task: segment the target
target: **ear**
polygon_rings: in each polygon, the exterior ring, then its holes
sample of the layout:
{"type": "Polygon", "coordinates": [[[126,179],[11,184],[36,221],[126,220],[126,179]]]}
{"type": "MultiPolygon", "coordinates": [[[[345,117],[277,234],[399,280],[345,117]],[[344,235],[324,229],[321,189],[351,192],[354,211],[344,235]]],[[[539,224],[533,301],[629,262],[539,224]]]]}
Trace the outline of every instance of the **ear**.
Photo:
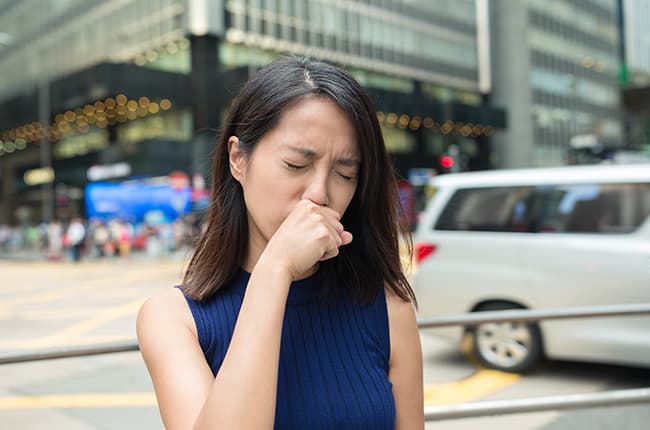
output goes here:
{"type": "Polygon", "coordinates": [[[239,139],[235,136],[231,136],[228,141],[229,165],[230,171],[232,175],[241,185],[245,179],[246,169],[246,164],[247,160],[245,154],[242,153],[239,148],[239,139]]]}

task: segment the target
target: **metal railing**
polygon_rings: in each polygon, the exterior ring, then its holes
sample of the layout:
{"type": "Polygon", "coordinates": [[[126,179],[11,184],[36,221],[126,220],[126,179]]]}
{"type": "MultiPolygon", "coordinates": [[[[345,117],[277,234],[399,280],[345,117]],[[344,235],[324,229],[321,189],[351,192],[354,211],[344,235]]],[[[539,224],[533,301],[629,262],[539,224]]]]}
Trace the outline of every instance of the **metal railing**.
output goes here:
{"type": "Polygon", "coordinates": [[[609,406],[617,406],[650,403],[650,388],[632,389],[580,394],[563,395],[490,401],[482,401],[440,406],[426,406],[424,412],[426,421],[442,420],[522,413],[547,411],[552,410],[563,410],[609,406]]]}
{"type": "Polygon", "coordinates": [[[418,319],[418,328],[423,329],[458,325],[471,326],[491,322],[533,322],[543,320],[572,319],[597,317],[630,316],[645,314],[650,314],[650,302],[640,304],[632,304],[576,307],[538,310],[511,310],[483,311],[460,315],[423,318],[418,319]]]}
{"type": "Polygon", "coordinates": [[[12,364],[37,361],[64,358],[79,357],[123,352],[138,351],[139,347],[135,340],[128,341],[80,346],[60,347],[43,349],[29,352],[17,352],[0,355],[0,365],[7,364],[12,364]]]}
{"type": "MultiPolygon", "coordinates": [[[[555,410],[559,410],[650,403],[650,388],[638,388],[594,393],[539,397],[491,401],[484,401],[438,406],[428,406],[424,408],[425,419],[429,421],[555,410]]],[[[546,320],[622,316],[631,316],[645,314],[650,314],[650,303],[640,304],[612,305],[540,310],[508,310],[479,312],[461,315],[418,319],[419,329],[426,329],[451,326],[471,326],[491,322],[530,322],[546,320]]],[[[138,343],[134,340],[121,342],[86,346],[52,348],[29,352],[17,352],[0,355],[0,365],[64,358],[98,355],[112,353],[139,351],[138,343]]]]}
{"type": "MultiPolygon", "coordinates": [[[[430,421],[521,413],[598,407],[650,403],[650,388],[633,389],[578,394],[525,398],[493,401],[481,401],[457,404],[425,407],[425,420],[430,421]]],[[[506,310],[477,312],[468,314],[427,318],[420,318],[417,325],[421,329],[426,329],[453,326],[474,326],[485,323],[502,322],[533,322],[550,320],[604,317],[623,317],[650,314],[650,303],[576,307],[555,309],[533,310],[506,310]]]]}

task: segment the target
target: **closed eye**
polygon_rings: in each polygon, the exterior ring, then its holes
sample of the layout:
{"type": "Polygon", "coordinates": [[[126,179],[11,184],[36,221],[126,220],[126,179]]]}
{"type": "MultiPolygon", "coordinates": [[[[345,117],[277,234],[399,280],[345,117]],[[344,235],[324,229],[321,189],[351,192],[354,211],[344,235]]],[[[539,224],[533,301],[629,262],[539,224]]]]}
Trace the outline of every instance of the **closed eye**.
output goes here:
{"type": "Polygon", "coordinates": [[[338,173],[339,176],[348,181],[352,181],[356,178],[355,177],[342,174],[343,173],[338,173]]]}
{"type": "Polygon", "coordinates": [[[307,167],[306,165],[297,165],[287,162],[285,162],[285,163],[289,169],[294,170],[298,170],[307,167]]]}

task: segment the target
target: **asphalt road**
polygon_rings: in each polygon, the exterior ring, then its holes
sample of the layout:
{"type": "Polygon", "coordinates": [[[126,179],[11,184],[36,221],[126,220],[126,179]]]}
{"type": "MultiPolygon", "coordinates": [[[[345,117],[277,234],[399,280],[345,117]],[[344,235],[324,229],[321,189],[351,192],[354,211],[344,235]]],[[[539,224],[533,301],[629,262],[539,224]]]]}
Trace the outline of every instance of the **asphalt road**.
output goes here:
{"type": "MultiPolygon", "coordinates": [[[[183,259],[178,257],[155,261],[135,257],[130,260],[90,261],[77,264],[66,262],[57,263],[0,261],[0,354],[69,345],[82,345],[135,339],[134,320],[140,304],[154,291],[173,286],[180,281],[183,259]]],[[[91,357],[70,358],[0,366],[0,429],[64,429],[68,430],[113,429],[151,429],[162,428],[148,374],[137,351],[91,357]]],[[[533,374],[525,376],[505,374],[478,368],[464,357],[456,347],[423,333],[425,398],[426,404],[437,405],[464,402],[592,392],[626,388],[650,387],[650,374],[647,370],[613,366],[559,362],[546,363],[533,374]]],[[[557,412],[549,412],[433,422],[427,424],[427,429],[529,429],[534,430],[585,429],[647,429],[650,421],[650,407],[644,405],[557,412]]]]}

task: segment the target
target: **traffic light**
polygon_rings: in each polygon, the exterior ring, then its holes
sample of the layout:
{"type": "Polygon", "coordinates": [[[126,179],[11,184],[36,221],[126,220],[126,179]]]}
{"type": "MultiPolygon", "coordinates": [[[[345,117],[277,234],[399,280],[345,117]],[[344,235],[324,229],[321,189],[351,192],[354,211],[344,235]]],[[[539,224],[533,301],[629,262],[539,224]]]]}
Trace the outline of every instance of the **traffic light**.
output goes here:
{"type": "Polygon", "coordinates": [[[440,157],[440,166],[444,169],[448,170],[452,168],[454,166],[454,162],[455,162],[453,157],[448,155],[444,155],[440,157]]]}

